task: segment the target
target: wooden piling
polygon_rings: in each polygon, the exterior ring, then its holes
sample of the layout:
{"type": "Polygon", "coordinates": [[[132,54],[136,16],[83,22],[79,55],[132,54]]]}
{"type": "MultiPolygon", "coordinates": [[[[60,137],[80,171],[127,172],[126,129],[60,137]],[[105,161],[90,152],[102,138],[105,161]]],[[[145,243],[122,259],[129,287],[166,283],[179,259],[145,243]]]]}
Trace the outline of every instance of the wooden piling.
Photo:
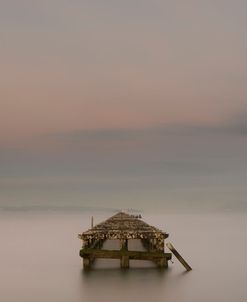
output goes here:
{"type": "Polygon", "coordinates": [[[128,255],[122,255],[120,261],[120,266],[122,269],[126,269],[129,268],[129,259],[128,255]]]}
{"type": "Polygon", "coordinates": [[[165,257],[158,259],[156,262],[157,266],[160,268],[167,268],[168,266],[168,262],[166,257],[165,257]]]}
{"type": "Polygon", "coordinates": [[[89,257],[85,258],[87,257],[83,257],[83,267],[85,270],[89,270],[91,267],[90,258],[89,257]]]}

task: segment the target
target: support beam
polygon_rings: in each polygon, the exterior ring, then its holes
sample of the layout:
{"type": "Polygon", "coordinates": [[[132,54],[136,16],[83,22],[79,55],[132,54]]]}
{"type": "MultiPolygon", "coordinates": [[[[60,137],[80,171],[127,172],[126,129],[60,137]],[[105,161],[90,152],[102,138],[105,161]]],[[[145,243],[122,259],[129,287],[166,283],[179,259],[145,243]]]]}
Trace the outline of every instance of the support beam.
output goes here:
{"type": "Polygon", "coordinates": [[[166,245],[171,251],[174,255],[186,269],[188,271],[192,270],[192,269],[189,265],[184,259],[178,252],[171,243],[167,243],[166,245]]]}
{"type": "Polygon", "coordinates": [[[85,248],[80,250],[80,256],[84,258],[89,258],[87,257],[93,256],[94,258],[113,259],[121,259],[123,255],[124,256],[128,256],[130,260],[149,260],[154,261],[163,258],[167,258],[165,259],[170,260],[172,256],[171,253],[166,253],[158,251],[150,251],[152,252],[146,251],[136,251],[116,250],[107,250],[99,249],[85,248]]]}

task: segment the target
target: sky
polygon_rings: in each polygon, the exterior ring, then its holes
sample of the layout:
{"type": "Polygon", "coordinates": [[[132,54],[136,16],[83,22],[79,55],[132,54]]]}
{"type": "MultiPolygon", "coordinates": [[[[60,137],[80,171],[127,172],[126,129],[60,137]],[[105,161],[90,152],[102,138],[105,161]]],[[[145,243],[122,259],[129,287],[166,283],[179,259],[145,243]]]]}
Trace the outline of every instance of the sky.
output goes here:
{"type": "Polygon", "coordinates": [[[5,206],[47,205],[52,206],[81,206],[150,209],[194,208],[232,208],[235,203],[241,207],[246,204],[247,104],[247,76],[246,1],[214,0],[203,1],[183,0],[164,1],[130,0],[81,1],[49,0],[40,1],[28,0],[0,0],[0,166],[0,205],[5,206]]]}

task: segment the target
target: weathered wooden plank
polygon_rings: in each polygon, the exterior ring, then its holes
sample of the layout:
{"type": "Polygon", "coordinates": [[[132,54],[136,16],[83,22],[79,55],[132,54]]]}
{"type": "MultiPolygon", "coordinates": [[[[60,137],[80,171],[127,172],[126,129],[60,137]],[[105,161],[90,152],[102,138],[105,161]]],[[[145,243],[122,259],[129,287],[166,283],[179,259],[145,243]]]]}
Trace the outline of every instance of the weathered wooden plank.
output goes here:
{"type": "Polygon", "coordinates": [[[165,258],[168,260],[172,259],[171,258],[171,253],[164,253],[156,251],[156,252],[137,251],[119,250],[105,250],[99,249],[85,248],[80,250],[80,256],[84,258],[84,257],[88,257],[92,256],[95,258],[116,259],[120,259],[123,257],[121,256],[126,256],[130,259],[139,260],[152,260],[150,261],[157,259],[165,258]]]}
{"type": "Polygon", "coordinates": [[[192,269],[189,265],[184,259],[178,252],[171,243],[167,243],[166,245],[174,255],[186,269],[188,271],[192,270],[192,269]]]}

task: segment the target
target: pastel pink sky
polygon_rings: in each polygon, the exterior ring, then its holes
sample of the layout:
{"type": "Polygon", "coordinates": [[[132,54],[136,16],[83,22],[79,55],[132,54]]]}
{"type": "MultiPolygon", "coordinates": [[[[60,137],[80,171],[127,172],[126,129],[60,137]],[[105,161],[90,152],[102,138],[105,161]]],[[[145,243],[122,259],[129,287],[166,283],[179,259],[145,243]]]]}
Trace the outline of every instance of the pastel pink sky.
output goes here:
{"type": "Polygon", "coordinates": [[[247,99],[246,83],[247,79],[247,67],[246,54],[247,48],[246,29],[247,25],[246,16],[247,5],[245,1],[176,1],[111,1],[60,1],[56,0],[34,1],[5,1],[0,2],[0,37],[1,41],[0,58],[1,71],[0,76],[1,87],[0,92],[0,144],[5,145],[12,144],[26,137],[52,133],[60,133],[83,129],[120,128],[136,128],[151,127],[163,124],[183,124],[212,125],[219,124],[246,109],[247,99]]]}

